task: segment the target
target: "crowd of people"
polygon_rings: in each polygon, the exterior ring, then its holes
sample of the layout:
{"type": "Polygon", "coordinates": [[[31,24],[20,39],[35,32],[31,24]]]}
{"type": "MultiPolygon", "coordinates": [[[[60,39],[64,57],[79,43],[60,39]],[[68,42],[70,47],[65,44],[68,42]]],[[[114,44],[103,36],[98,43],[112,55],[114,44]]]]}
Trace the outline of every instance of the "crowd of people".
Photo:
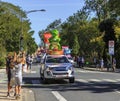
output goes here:
{"type": "Polygon", "coordinates": [[[73,60],[76,62],[78,67],[80,68],[84,67],[85,61],[84,57],[82,56],[75,56],[77,57],[73,57],[73,60]]]}
{"type": "Polygon", "coordinates": [[[15,89],[14,88],[15,92],[14,95],[16,99],[19,99],[21,94],[22,77],[22,73],[26,68],[26,72],[30,67],[31,70],[32,58],[30,55],[26,56],[25,52],[19,52],[18,55],[15,51],[13,55],[9,54],[8,55],[6,58],[6,70],[8,81],[7,87],[8,85],[7,97],[10,97],[10,91],[13,87],[14,85],[15,89]]]}
{"type": "MultiPolygon", "coordinates": [[[[94,56],[93,61],[93,65],[94,65],[96,69],[103,71],[104,71],[104,70],[106,67],[108,72],[111,68],[114,72],[116,69],[116,61],[115,57],[111,58],[113,59],[111,60],[107,58],[107,60],[105,60],[101,57],[102,58],[95,58],[94,56]]],[[[73,57],[73,60],[77,63],[77,67],[81,68],[85,66],[86,62],[84,56],[75,56],[77,57],[73,57]]]]}
{"type": "Polygon", "coordinates": [[[98,59],[96,58],[94,58],[94,64],[96,68],[101,70],[102,72],[106,67],[108,72],[111,68],[113,72],[114,71],[116,70],[116,60],[117,59],[113,58],[111,60],[107,58],[105,61],[103,58],[98,59]]]}

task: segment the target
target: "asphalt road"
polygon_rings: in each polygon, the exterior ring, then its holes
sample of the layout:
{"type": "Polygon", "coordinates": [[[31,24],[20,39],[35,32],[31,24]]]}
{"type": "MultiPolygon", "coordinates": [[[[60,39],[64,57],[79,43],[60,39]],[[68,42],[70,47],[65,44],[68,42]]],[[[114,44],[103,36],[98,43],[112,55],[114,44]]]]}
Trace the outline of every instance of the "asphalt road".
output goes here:
{"type": "MultiPolygon", "coordinates": [[[[120,73],[103,72],[97,71],[91,71],[78,68],[75,68],[75,83],[71,84],[67,80],[53,81],[49,82],[49,84],[43,84],[40,78],[39,71],[39,64],[34,64],[32,67],[32,71],[27,73],[24,73],[23,76],[23,88],[26,89],[32,90],[34,93],[35,101],[120,101],[120,73]]],[[[1,72],[0,75],[0,77],[3,79],[0,79],[0,84],[6,84],[6,74],[1,72]]],[[[29,101],[31,101],[31,98],[29,98],[29,101]]]]}
{"type": "Polygon", "coordinates": [[[49,84],[43,84],[41,80],[40,81],[39,68],[39,64],[35,64],[32,66],[32,70],[31,73],[24,74],[24,78],[23,79],[24,83],[23,87],[25,88],[29,88],[30,89],[34,92],[35,98],[36,101],[120,101],[120,73],[116,73],[104,72],[94,71],[84,70],[79,68],[75,68],[75,76],[76,78],[75,83],[71,84],[66,80],[54,81],[49,82],[49,84]]]}

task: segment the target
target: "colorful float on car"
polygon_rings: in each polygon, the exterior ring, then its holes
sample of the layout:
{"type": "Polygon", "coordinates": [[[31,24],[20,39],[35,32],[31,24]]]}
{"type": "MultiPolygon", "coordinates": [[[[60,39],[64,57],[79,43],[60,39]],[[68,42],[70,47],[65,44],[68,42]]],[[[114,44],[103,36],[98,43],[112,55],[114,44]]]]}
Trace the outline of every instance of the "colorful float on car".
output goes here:
{"type": "Polygon", "coordinates": [[[55,30],[52,30],[48,32],[46,32],[43,34],[44,38],[45,48],[46,46],[47,52],[48,54],[61,55],[63,54],[63,52],[62,48],[60,44],[60,39],[61,41],[60,37],[59,32],[57,29],[53,29],[55,30]]]}

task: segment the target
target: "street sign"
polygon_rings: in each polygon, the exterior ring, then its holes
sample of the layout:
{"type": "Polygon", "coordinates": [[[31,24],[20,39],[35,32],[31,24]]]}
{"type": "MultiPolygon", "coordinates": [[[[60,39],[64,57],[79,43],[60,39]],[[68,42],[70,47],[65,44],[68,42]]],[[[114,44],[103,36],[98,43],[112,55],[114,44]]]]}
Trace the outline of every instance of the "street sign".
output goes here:
{"type": "Polygon", "coordinates": [[[114,47],[114,41],[112,40],[110,40],[108,46],[110,47],[114,47]]]}
{"type": "Polygon", "coordinates": [[[114,55],[114,47],[109,47],[109,53],[110,55],[114,55]]]}
{"type": "Polygon", "coordinates": [[[114,40],[110,40],[108,44],[109,49],[109,53],[110,55],[114,55],[114,40]]]}

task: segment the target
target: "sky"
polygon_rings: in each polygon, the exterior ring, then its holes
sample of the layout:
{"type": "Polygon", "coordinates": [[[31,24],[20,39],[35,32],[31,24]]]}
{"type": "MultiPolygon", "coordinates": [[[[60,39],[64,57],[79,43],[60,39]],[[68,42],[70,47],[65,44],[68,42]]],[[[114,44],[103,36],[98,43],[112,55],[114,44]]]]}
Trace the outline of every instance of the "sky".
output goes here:
{"type": "Polygon", "coordinates": [[[58,19],[62,19],[61,20],[63,23],[67,18],[75,13],[82,8],[84,4],[84,0],[2,0],[0,1],[7,2],[8,2],[20,7],[22,7],[20,8],[26,12],[33,10],[39,10],[44,9],[47,11],[43,12],[39,12],[41,11],[35,12],[34,12],[27,14],[27,16],[31,23],[31,27],[35,32],[33,36],[35,38],[35,42],[38,44],[40,44],[40,39],[38,33],[41,30],[46,28],[49,24],[58,19]]]}

